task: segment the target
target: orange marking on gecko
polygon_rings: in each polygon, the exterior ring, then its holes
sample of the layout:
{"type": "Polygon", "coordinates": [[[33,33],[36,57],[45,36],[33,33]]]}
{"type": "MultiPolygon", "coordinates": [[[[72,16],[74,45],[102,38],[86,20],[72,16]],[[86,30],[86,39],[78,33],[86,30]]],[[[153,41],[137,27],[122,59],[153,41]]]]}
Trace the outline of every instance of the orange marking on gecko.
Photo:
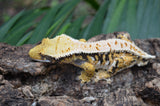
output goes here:
{"type": "Polygon", "coordinates": [[[130,51],[131,49],[132,51],[133,47],[130,43],[130,51]]]}
{"type": "Polygon", "coordinates": [[[112,46],[108,43],[106,44],[110,47],[112,46]]]}
{"type": "Polygon", "coordinates": [[[144,54],[140,51],[137,52],[142,55],[144,54]]]}
{"type": "Polygon", "coordinates": [[[138,51],[137,50],[134,46],[133,49],[134,51],[138,51]]]}
{"type": "Polygon", "coordinates": [[[115,45],[117,45],[117,41],[115,41],[115,45]]]}
{"type": "Polygon", "coordinates": [[[121,48],[123,48],[123,44],[121,42],[121,48]]]}
{"type": "Polygon", "coordinates": [[[66,52],[70,51],[70,49],[69,47],[66,51],[66,52]]]}
{"type": "Polygon", "coordinates": [[[101,50],[97,47],[96,48],[97,50],[101,50]]]}
{"type": "Polygon", "coordinates": [[[125,41],[125,45],[127,48],[127,43],[125,41]]]}
{"type": "Polygon", "coordinates": [[[95,45],[100,47],[102,46],[97,43],[97,44],[95,45]]]}

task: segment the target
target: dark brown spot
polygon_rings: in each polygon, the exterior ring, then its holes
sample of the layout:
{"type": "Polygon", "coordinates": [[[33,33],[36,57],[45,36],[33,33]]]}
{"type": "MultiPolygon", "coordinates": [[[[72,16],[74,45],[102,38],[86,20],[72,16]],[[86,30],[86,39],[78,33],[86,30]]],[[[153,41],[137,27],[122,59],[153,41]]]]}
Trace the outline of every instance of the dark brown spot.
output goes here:
{"type": "Polygon", "coordinates": [[[92,46],[93,45],[89,45],[90,49],[92,46]]]}
{"type": "Polygon", "coordinates": [[[115,68],[116,67],[118,67],[119,61],[118,59],[116,62],[115,68]]]}
{"type": "Polygon", "coordinates": [[[98,59],[100,62],[101,65],[103,61],[103,54],[98,54],[98,59]]]}
{"type": "Polygon", "coordinates": [[[106,55],[105,58],[106,61],[109,61],[109,54],[104,54],[106,55]]]}

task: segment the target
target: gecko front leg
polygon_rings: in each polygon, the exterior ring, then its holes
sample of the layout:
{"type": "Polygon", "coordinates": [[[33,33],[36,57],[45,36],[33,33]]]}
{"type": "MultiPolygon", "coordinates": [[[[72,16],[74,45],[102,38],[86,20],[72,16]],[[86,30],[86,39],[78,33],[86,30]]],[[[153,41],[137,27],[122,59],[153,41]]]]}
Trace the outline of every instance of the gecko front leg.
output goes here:
{"type": "Polygon", "coordinates": [[[95,69],[94,65],[88,62],[85,62],[79,66],[83,69],[85,70],[83,72],[82,70],[80,77],[79,75],[79,80],[80,78],[82,83],[87,82],[89,82],[94,75],[95,73],[95,69]]]}
{"type": "Polygon", "coordinates": [[[82,83],[87,82],[89,82],[94,75],[95,73],[95,66],[92,64],[84,60],[80,59],[77,59],[74,61],[73,62],[74,65],[79,67],[83,69],[85,71],[82,71],[80,77],[79,75],[79,79],[80,79],[82,83]]]}
{"type": "Polygon", "coordinates": [[[125,40],[129,42],[132,42],[133,43],[131,40],[130,34],[127,32],[116,32],[114,33],[115,37],[115,38],[125,40]]]}

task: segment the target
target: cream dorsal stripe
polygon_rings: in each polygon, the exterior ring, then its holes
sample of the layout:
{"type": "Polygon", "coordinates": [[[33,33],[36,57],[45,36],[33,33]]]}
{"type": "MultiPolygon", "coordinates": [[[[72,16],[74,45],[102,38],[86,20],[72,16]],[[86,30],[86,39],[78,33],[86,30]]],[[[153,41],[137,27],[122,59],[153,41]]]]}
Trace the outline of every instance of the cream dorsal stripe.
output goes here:
{"type": "Polygon", "coordinates": [[[89,42],[84,44],[85,45],[81,44],[80,45],[81,49],[82,48],[81,52],[88,53],[97,53],[106,52],[106,53],[114,51],[116,52],[117,51],[121,52],[126,51],[130,53],[132,53],[139,56],[143,56],[142,57],[147,59],[148,58],[155,58],[155,56],[150,55],[145,52],[139,48],[133,43],[125,41],[126,40],[116,39],[110,39],[106,40],[94,42],[90,42],[92,43],[89,42]],[[91,49],[90,46],[90,45],[92,45],[91,49]]]}
{"type": "MultiPolygon", "coordinates": [[[[147,59],[151,58],[155,58],[155,56],[150,55],[145,52],[139,48],[133,43],[125,40],[119,39],[113,39],[103,40],[95,42],[82,42],[73,38],[70,37],[64,34],[63,34],[53,39],[50,39],[50,40],[49,44],[52,46],[45,46],[47,47],[42,49],[44,50],[41,50],[41,54],[44,55],[48,55],[54,57],[56,59],[74,54],[85,53],[106,53],[114,51],[117,52],[115,51],[121,52],[126,51],[130,53],[134,54],[143,58],[147,59]],[[52,44],[50,43],[54,43],[54,47],[52,44]]],[[[43,41],[42,42],[43,44],[43,41]]]]}

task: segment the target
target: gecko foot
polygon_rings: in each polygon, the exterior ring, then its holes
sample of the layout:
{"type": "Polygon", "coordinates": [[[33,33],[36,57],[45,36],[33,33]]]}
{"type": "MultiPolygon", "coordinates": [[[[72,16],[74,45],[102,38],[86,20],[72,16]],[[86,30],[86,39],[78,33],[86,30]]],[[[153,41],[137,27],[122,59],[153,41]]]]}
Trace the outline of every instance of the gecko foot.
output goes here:
{"type": "Polygon", "coordinates": [[[80,81],[81,79],[81,83],[90,82],[90,81],[93,76],[94,75],[89,75],[84,71],[82,71],[80,76],[79,77],[80,81]]]}
{"type": "Polygon", "coordinates": [[[106,72],[108,71],[102,70],[98,70],[100,71],[96,72],[95,76],[95,80],[94,78],[95,82],[97,82],[102,79],[106,79],[111,77],[112,76],[108,73],[106,72]]]}

